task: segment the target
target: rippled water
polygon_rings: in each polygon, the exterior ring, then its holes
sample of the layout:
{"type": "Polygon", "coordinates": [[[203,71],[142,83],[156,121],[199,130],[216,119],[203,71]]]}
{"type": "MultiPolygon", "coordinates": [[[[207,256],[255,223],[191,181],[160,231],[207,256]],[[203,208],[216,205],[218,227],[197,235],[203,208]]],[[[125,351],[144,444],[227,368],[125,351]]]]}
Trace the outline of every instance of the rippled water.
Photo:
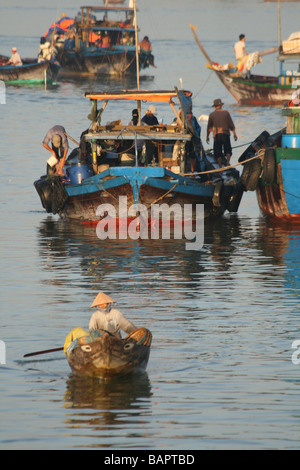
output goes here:
{"type": "MultiPolygon", "coordinates": [[[[127,449],[276,449],[298,449],[300,434],[299,400],[300,366],[292,363],[292,341],[299,339],[299,258],[300,234],[299,229],[272,225],[259,215],[255,194],[245,193],[239,213],[205,225],[205,241],[201,251],[186,251],[184,241],[176,240],[99,241],[94,229],[66,223],[44,213],[32,184],[43,172],[47,156],[40,144],[48,128],[55,124],[63,124],[75,140],[88,125],[89,104],[82,95],[89,88],[110,86],[108,82],[59,82],[55,89],[7,87],[7,104],[0,107],[1,149],[0,199],[1,203],[1,339],[6,345],[6,365],[0,366],[0,417],[0,449],[73,449],[78,448],[127,449]],[[147,372],[106,384],[73,378],[62,352],[24,360],[24,353],[62,346],[66,335],[75,326],[87,327],[91,312],[88,306],[100,289],[118,299],[119,309],[136,324],[150,329],[153,334],[153,344],[147,372]]],[[[198,37],[204,38],[211,55],[220,53],[224,61],[233,40],[244,26],[251,47],[266,49],[273,46],[274,35],[264,29],[266,18],[276,19],[275,4],[258,2],[207,0],[200,1],[177,2],[165,1],[163,7],[155,0],[150,3],[140,1],[140,23],[153,39],[158,68],[149,72],[155,78],[142,81],[146,88],[168,88],[178,84],[181,76],[186,87],[195,92],[194,111],[196,115],[210,113],[212,100],[221,96],[234,119],[239,139],[236,145],[245,145],[265,129],[275,131],[284,124],[279,110],[239,107],[207,69],[189,31],[189,22],[203,23],[198,37]],[[239,26],[232,31],[223,26],[221,18],[238,20],[239,26]],[[257,24],[255,40],[249,25],[257,24]]],[[[3,52],[9,51],[12,41],[23,47],[26,55],[33,55],[40,33],[37,27],[47,29],[50,17],[57,17],[57,6],[44,10],[38,0],[29,0],[28,5],[19,12],[17,2],[4,2],[4,19],[13,13],[20,23],[20,14],[30,24],[32,11],[38,11],[41,25],[33,24],[30,32],[21,24],[17,37],[3,26],[0,39],[3,52]]],[[[284,13],[292,28],[299,5],[284,3],[284,13]]],[[[135,87],[134,83],[128,81],[112,85],[120,88],[135,87]]],[[[234,150],[233,162],[237,162],[243,147],[234,150]]],[[[108,109],[108,121],[114,111],[108,109]]]]}

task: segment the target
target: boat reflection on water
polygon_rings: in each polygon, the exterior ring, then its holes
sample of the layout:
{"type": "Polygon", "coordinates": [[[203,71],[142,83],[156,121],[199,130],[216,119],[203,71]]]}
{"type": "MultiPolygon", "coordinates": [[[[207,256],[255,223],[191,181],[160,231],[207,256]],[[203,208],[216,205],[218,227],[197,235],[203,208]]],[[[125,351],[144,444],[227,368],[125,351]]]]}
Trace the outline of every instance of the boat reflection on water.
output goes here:
{"type": "Polygon", "coordinates": [[[99,436],[95,435],[96,442],[93,443],[92,447],[106,447],[106,439],[108,440],[110,434],[107,427],[114,426],[121,427],[130,432],[134,432],[135,425],[140,426],[145,418],[145,415],[151,413],[152,404],[151,400],[152,394],[151,386],[147,372],[140,372],[128,376],[112,380],[108,382],[104,382],[95,378],[80,377],[73,375],[67,379],[64,400],[64,406],[67,410],[66,424],[70,428],[76,428],[78,433],[84,430],[96,431],[101,434],[101,440],[99,436]],[[87,412],[78,414],[76,410],[84,410],[89,410],[87,412]]]}

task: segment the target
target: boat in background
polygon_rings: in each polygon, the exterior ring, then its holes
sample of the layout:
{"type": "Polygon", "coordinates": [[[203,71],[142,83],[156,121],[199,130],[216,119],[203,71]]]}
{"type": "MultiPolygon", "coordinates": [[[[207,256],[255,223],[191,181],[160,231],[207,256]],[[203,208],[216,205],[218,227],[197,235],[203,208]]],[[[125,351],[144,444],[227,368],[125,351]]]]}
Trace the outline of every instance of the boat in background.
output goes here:
{"type": "Polygon", "coordinates": [[[214,72],[221,82],[236,100],[240,104],[244,105],[267,106],[282,106],[286,101],[290,100],[293,92],[293,83],[300,78],[299,64],[296,70],[284,70],[284,65],[290,63],[300,63],[300,35],[291,35],[287,41],[283,41],[281,46],[277,47],[261,52],[256,52],[248,55],[244,64],[239,68],[231,63],[223,65],[213,61],[207,53],[198,38],[195,31],[195,27],[191,24],[191,29],[195,39],[200,49],[208,62],[207,67],[214,72]],[[251,73],[251,68],[261,61],[262,56],[279,51],[278,58],[280,65],[280,71],[278,76],[256,75],[251,73]]]}
{"type": "Polygon", "coordinates": [[[282,113],[287,119],[286,126],[276,133],[271,135],[265,131],[253,142],[239,159],[242,164],[245,160],[250,160],[245,163],[241,179],[246,191],[256,191],[258,203],[261,211],[266,217],[277,221],[291,223],[300,223],[300,188],[299,184],[300,172],[300,99],[293,99],[283,108],[282,113]]]}
{"type": "Polygon", "coordinates": [[[54,42],[56,49],[56,58],[62,66],[60,76],[81,76],[104,75],[135,75],[137,68],[136,61],[138,56],[139,70],[145,69],[154,64],[154,58],[151,51],[139,50],[137,54],[138,38],[138,30],[136,26],[136,8],[110,5],[106,6],[83,6],[72,23],[52,25],[46,35],[47,41],[54,42]]]}
{"type": "Polygon", "coordinates": [[[221,174],[219,166],[213,155],[206,154],[191,114],[192,104],[192,92],[175,90],[171,91],[133,91],[110,93],[88,92],[84,95],[91,100],[92,110],[89,117],[92,121],[92,128],[82,134],[79,147],[68,159],[65,181],[61,182],[59,177],[42,177],[34,183],[44,208],[48,213],[59,214],[62,218],[97,225],[103,215],[99,211],[100,205],[113,207],[115,212],[108,215],[120,222],[129,220],[128,215],[133,207],[151,223],[153,222],[152,206],[159,203],[175,208],[180,207],[180,216],[186,204],[192,207],[191,220],[196,220],[198,205],[204,205],[204,217],[222,216],[226,211],[237,212],[244,191],[239,182],[239,172],[234,168],[228,169],[221,174]],[[100,120],[107,104],[120,101],[130,104],[127,116],[131,116],[132,109],[137,108],[141,117],[141,104],[166,103],[171,106],[174,120],[167,124],[156,125],[124,124],[117,120],[102,126],[100,120]],[[196,157],[195,168],[191,169],[191,160],[187,154],[192,150],[196,157]],[[179,110],[175,110],[175,103],[178,99],[179,110]],[[102,108],[98,109],[98,103],[102,104],[102,108]]]}
{"type": "Polygon", "coordinates": [[[103,0],[103,2],[105,5],[106,6],[120,4],[124,4],[125,0],[103,0]]]}
{"type": "Polygon", "coordinates": [[[9,60],[9,57],[0,55],[0,80],[1,80],[9,84],[55,84],[60,68],[59,63],[55,60],[39,62],[35,59],[22,59],[23,65],[19,66],[3,65],[5,63],[9,60]]]}

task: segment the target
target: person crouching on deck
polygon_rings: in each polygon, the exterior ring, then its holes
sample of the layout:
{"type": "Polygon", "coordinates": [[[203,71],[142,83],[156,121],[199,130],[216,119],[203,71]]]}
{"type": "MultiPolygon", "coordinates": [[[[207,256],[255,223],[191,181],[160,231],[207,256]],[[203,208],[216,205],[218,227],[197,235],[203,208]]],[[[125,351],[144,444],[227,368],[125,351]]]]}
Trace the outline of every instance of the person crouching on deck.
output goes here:
{"type": "Polygon", "coordinates": [[[66,132],[64,126],[56,125],[48,131],[43,141],[43,147],[52,153],[52,155],[47,162],[47,175],[51,176],[56,175],[64,176],[63,170],[65,163],[67,155],[68,149],[68,140],[66,136],[66,132]],[[52,148],[49,146],[50,140],[52,144],[52,148]]]}
{"type": "Polygon", "coordinates": [[[89,324],[89,331],[98,330],[105,330],[114,335],[121,338],[120,330],[122,330],[128,334],[136,330],[136,327],[128,320],[116,309],[111,305],[116,302],[110,297],[104,293],[100,292],[96,297],[94,301],[90,307],[98,307],[98,309],[91,317],[89,324]]]}

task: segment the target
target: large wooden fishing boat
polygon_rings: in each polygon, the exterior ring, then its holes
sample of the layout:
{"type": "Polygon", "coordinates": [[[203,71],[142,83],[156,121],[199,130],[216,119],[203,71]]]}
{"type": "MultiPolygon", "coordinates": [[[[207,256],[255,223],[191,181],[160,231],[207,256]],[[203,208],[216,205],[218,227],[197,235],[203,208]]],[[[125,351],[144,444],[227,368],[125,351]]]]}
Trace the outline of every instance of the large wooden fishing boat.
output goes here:
{"type": "Polygon", "coordinates": [[[34,59],[23,59],[23,65],[19,66],[3,65],[5,63],[9,60],[9,57],[1,55],[0,58],[0,80],[12,84],[32,84],[49,83],[51,84],[55,82],[60,68],[60,66],[55,60],[39,62],[34,59]]]}
{"type": "Polygon", "coordinates": [[[204,205],[204,217],[221,216],[226,211],[237,212],[243,192],[239,179],[239,173],[234,167],[222,172],[213,155],[205,153],[196,125],[197,121],[191,113],[192,105],[192,93],[188,91],[134,91],[110,93],[85,92],[86,97],[92,101],[92,111],[89,116],[92,121],[92,128],[82,134],[79,148],[69,157],[65,170],[66,176],[63,181],[58,177],[43,177],[34,183],[43,205],[47,212],[59,215],[63,218],[97,224],[101,219],[105,207],[113,207],[113,213],[108,215],[120,221],[130,219],[129,215],[132,211],[142,213],[149,222],[154,219],[153,210],[158,205],[166,205],[171,208],[180,208],[179,217],[187,203],[192,209],[191,219],[195,220],[198,205],[204,205]],[[100,121],[105,107],[109,103],[112,107],[121,101],[128,106],[127,116],[131,116],[132,109],[137,108],[141,118],[141,107],[147,105],[146,111],[152,103],[169,104],[174,112],[168,111],[171,115],[170,124],[144,125],[140,120],[136,125],[123,123],[119,120],[102,125],[100,121]],[[192,163],[189,154],[192,150],[196,167],[191,167],[192,163]],[[178,101],[179,109],[175,110],[175,101],[178,101]],[[98,109],[98,103],[103,103],[102,108],[98,109]]]}
{"type": "Polygon", "coordinates": [[[283,41],[282,45],[259,53],[249,54],[242,66],[232,64],[231,62],[224,65],[212,60],[200,42],[195,32],[195,27],[191,26],[192,32],[200,49],[208,62],[207,67],[215,73],[218,78],[239,104],[245,105],[268,106],[282,106],[286,101],[290,100],[294,89],[293,85],[295,81],[300,79],[300,74],[298,66],[295,71],[290,69],[284,70],[289,64],[300,63],[300,39],[291,39],[287,41],[283,41]],[[278,76],[261,75],[253,74],[251,68],[260,61],[262,56],[279,51],[278,58],[280,66],[280,71],[278,76]]]}
{"type": "Polygon", "coordinates": [[[264,215],[271,219],[283,222],[296,223],[300,223],[300,189],[299,185],[300,171],[300,111],[299,100],[291,100],[288,105],[283,108],[283,114],[287,119],[287,125],[276,133],[272,135],[265,131],[249,147],[240,158],[240,162],[248,160],[253,156],[253,160],[244,164],[244,169],[241,178],[246,190],[252,191],[256,190],[259,207],[264,215]]]}
{"type": "MultiPolygon", "coordinates": [[[[138,43],[138,30],[136,26],[136,8],[112,5],[106,6],[82,6],[72,25],[68,25],[67,30],[63,32],[64,42],[58,41],[56,45],[57,52],[56,57],[62,67],[59,76],[74,76],[107,75],[125,75],[136,74],[136,60],[139,60],[139,70],[145,69],[154,64],[154,58],[151,51],[141,50],[137,53],[138,43]]],[[[60,31],[59,26],[50,29],[47,38],[49,40],[60,31]]]]}
{"type": "MultiPolygon", "coordinates": [[[[66,338],[64,349],[68,362],[74,374],[78,375],[91,376],[106,379],[127,375],[141,370],[145,370],[149,359],[152,339],[152,335],[150,331],[144,328],[137,329],[123,339],[115,336],[104,330],[95,330],[90,333],[85,332],[80,328],[76,328],[74,331],[76,339],[70,343],[66,338]]],[[[74,336],[72,332],[67,336],[74,336]]]]}

